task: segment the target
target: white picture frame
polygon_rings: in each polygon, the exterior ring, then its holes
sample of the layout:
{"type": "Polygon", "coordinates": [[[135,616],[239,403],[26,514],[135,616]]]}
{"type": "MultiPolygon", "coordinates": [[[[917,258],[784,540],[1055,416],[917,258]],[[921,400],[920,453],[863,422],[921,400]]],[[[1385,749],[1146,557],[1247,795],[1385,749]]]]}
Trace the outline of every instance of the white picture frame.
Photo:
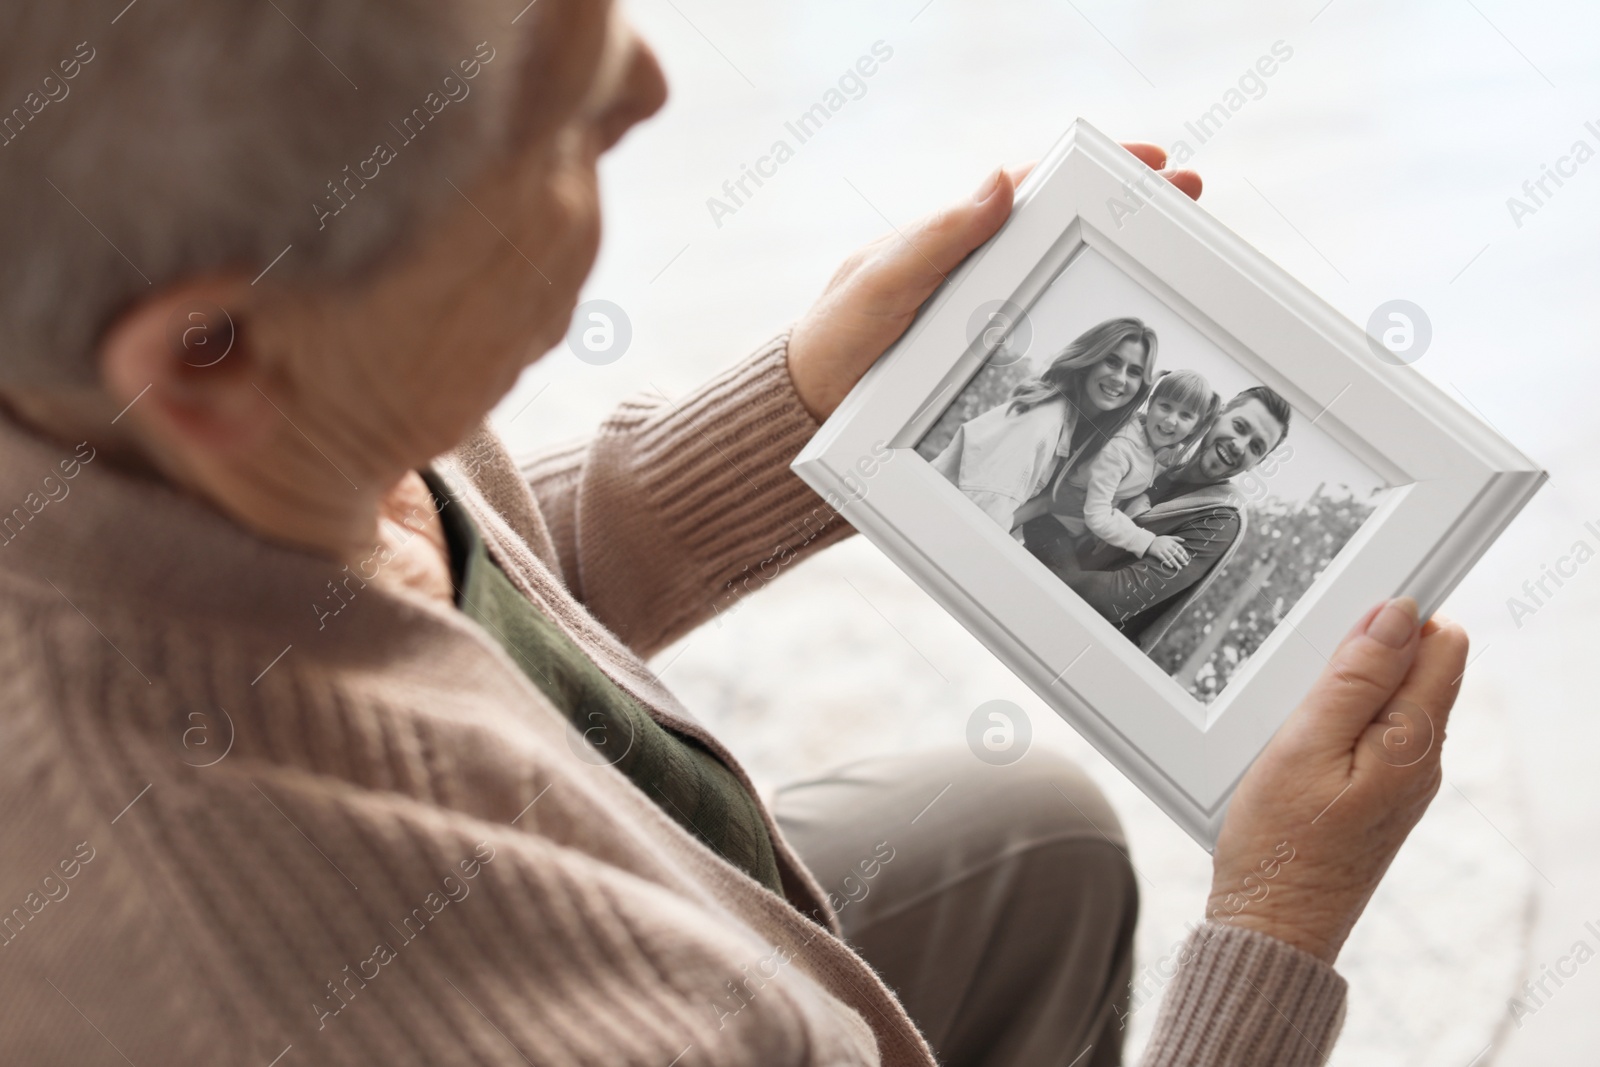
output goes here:
{"type": "Polygon", "coordinates": [[[1383,358],[1366,333],[1081,118],[1073,124],[1018,190],[1013,214],[999,232],[951,273],[898,343],[876,363],[794,461],[793,469],[1209,851],[1237,781],[1317,675],[1352,623],[1383,597],[1411,594],[1426,615],[1435,609],[1545,480],[1545,472],[1405,362],[1383,358]],[[1371,515],[1214,700],[1198,701],[919,455],[913,447],[995,349],[996,331],[971,329],[994,300],[1028,310],[1085,248],[1107,259],[1290,403],[1301,426],[1310,422],[1380,476],[1389,487],[1371,515]]]}

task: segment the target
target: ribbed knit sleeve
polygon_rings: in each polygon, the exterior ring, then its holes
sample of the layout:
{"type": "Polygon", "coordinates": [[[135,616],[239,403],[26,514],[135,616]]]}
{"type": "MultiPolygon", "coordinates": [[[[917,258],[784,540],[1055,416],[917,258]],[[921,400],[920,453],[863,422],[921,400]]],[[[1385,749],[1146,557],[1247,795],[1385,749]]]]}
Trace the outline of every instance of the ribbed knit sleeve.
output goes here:
{"type": "Polygon", "coordinates": [[[1278,939],[1242,928],[1209,922],[1193,931],[1181,952],[1178,972],[1164,999],[1154,1032],[1142,1063],[1143,1067],[1192,1067],[1210,1065],[1233,1067],[1315,1067],[1325,1062],[1342,1025],[1345,1009],[1346,982],[1328,964],[1278,939]]]}
{"type": "Polygon", "coordinates": [[[524,460],[520,465],[549,527],[570,589],[595,617],[645,657],[782,573],[811,552],[852,532],[841,516],[790,471],[789,464],[819,427],[797,397],[787,367],[786,333],[695,392],[678,400],[646,395],[623,403],[586,444],[524,460]]]}

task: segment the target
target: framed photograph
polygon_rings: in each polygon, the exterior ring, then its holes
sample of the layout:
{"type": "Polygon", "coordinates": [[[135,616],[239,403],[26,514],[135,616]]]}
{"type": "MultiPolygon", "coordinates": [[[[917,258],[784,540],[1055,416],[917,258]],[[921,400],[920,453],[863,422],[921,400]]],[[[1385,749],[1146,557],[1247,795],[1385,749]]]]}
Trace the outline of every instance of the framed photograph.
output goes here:
{"type": "MultiPolygon", "coordinates": [[[[1103,134],[1079,119],[1020,187],[1012,218],[940,286],[901,341],[868,373],[795,461],[793,469],[1209,850],[1235,785],[1361,613],[1382,598],[1409,594],[1431,613],[1545,480],[1545,472],[1396,355],[1394,341],[1370,337],[1103,134]]],[[[1393,329],[1415,328],[1402,308],[1393,329]]]]}

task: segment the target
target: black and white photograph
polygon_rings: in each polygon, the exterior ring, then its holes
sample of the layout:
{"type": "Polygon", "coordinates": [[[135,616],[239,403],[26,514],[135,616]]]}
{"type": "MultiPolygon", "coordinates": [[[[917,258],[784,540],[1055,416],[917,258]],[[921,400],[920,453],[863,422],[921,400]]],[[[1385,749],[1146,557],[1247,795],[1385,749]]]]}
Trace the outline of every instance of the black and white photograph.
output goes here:
{"type": "Polygon", "coordinates": [[[1217,697],[1378,507],[1386,487],[1381,478],[1317,427],[1319,412],[1298,412],[1184,318],[1094,249],[1085,247],[1025,313],[1007,305],[988,312],[997,347],[916,446],[915,451],[1202,704],[1217,697]]]}

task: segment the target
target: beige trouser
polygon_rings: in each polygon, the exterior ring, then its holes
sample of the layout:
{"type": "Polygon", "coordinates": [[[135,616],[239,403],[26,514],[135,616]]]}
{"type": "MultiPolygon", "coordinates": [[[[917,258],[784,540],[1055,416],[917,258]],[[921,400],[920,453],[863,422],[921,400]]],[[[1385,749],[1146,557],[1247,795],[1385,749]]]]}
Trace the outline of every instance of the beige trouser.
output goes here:
{"type": "Polygon", "coordinates": [[[1036,748],[1012,766],[989,766],[963,748],[864,760],[779,790],[774,805],[781,828],[828,892],[849,941],[897,993],[939,1057],[948,1067],[1105,1067],[1121,1063],[1122,1020],[1127,1008],[1138,891],[1120,825],[1103,796],[1074,763],[1036,748]]]}

